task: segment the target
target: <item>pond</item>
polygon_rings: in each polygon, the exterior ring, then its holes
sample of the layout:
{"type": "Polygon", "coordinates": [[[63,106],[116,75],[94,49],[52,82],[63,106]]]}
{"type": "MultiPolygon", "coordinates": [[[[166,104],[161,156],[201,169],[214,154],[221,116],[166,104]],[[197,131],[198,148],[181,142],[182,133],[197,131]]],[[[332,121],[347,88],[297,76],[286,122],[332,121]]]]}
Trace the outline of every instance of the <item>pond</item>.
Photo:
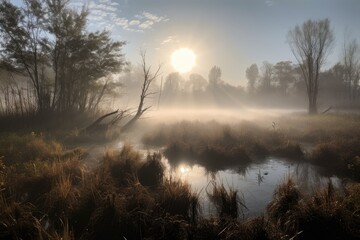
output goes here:
{"type": "MultiPolygon", "coordinates": [[[[245,217],[262,214],[271,200],[276,189],[287,177],[291,176],[296,182],[303,193],[311,193],[324,186],[331,180],[334,185],[340,187],[342,181],[337,176],[325,177],[319,172],[324,172],[324,169],[303,161],[293,161],[289,159],[274,157],[268,157],[262,161],[250,163],[244,167],[236,169],[220,170],[215,173],[207,171],[205,167],[198,165],[188,165],[185,161],[175,168],[170,166],[169,162],[164,156],[162,160],[166,169],[165,172],[166,177],[170,177],[181,180],[189,184],[194,192],[198,193],[200,198],[202,213],[205,216],[210,217],[215,215],[215,209],[208,199],[207,192],[212,192],[212,183],[223,184],[227,188],[232,188],[238,191],[238,195],[245,203],[246,208],[242,210],[245,217]]],[[[95,159],[97,159],[108,149],[120,149],[124,146],[124,142],[116,142],[112,146],[92,148],[92,157],[88,159],[88,164],[96,166],[95,159]]],[[[149,153],[161,151],[161,149],[146,149],[140,144],[133,144],[134,148],[145,156],[149,153]]]]}
{"type": "Polygon", "coordinates": [[[185,164],[181,164],[174,170],[172,170],[166,158],[163,159],[167,169],[166,172],[169,177],[178,178],[191,185],[192,190],[199,193],[202,209],[202,213],[206,216],[212,216],[216,213],[213,205],[208,201],[207,192],[212,192],[212,183],[223,184],[226,188],[230,187],[238,191],[239,196],[245,203],[246,208],[242,210],[245,217],[262,214],[271,200],[278,185],[282,183],[287,177],[291,176],[297,183],[301,190],[305,193],[310,193],[327,184],[330,179],[335,186],[340,186],[341,182],[339,178],[335,176],[331,177],[324,177],[319,174],[319,168],[308,163],[294,162],[284,159],[272,157],[268,157],[262,162],[250,164],[245,170],[224,170],[213,173],[207,172],[205,168],[198,165],[190,166],[185,164]]]}

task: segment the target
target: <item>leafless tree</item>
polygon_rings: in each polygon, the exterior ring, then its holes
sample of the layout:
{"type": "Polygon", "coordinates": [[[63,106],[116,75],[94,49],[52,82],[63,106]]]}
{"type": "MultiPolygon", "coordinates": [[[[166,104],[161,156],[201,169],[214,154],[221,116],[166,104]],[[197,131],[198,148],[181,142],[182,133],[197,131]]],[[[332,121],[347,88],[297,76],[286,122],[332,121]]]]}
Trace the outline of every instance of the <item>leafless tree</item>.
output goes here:
{"type": "Polygon", "coordinates": [[[353,101],[356,99],[359,86],[360,70],[360,48],[358,42],[354,39],[350,41],[346,41],[346,38],[344,42],[343,55],[343,61],[345,73],[345,79],[344,79],[348,86],[349,101],[353,101]]]}
{"type": "Polygon", "coordinates": [[[140,99],[138,107],[136,112],[134,116],[122,127],[122,131],[126,131],[127,130],[134,125],[134,124],[144,113],[152,107],[150,104],[150,106],[146,105],[146,99],[147,99],[158,92],[151,91],[150,87],[151,87],[152,83],[159,77],[161,68],[160,64],[154,72],[152,71],[152,67],[147,65],[146,60],[146,51],[141,51],[140,56],[141,54],[141,68],[143,75],[143,82],[140,95],[140,99]]]}
{"type": "Polygon", "coordinates": [[[309,103],[308,110],[311,115],[317,113],[318,82],[320,70],[323,65],[327,55],[333,44],[334,40],[333,32],[330,28],[330,23],[328,19],[314,21],[308,20],[300,26],[298,25],[288,33],[288,38],[289,44],[294,55],[299,64],[305,81],[309,103]]]}

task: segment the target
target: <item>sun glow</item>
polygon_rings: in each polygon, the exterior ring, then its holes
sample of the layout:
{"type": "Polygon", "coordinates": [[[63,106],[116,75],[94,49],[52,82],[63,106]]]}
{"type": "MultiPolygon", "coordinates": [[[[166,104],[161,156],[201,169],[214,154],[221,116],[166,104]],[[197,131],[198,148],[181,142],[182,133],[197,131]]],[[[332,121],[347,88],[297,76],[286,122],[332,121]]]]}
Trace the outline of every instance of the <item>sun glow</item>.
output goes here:
{"type": "Polygon", "coordinates": [[[179,170],[180,170],[180,173],[184,175],[185,174],[189,173],[190,172],[190,168],[186,166],[181,166],[179,170]]]}
{"type": "Polygon", "coordinates": [[[187,48],[180,48],[172,53],[171,58],[171,63],[175,70],[181,73],[184,73],[190,71],[194,66],[196,61],[196,57],[193,51],[187,48]]]}

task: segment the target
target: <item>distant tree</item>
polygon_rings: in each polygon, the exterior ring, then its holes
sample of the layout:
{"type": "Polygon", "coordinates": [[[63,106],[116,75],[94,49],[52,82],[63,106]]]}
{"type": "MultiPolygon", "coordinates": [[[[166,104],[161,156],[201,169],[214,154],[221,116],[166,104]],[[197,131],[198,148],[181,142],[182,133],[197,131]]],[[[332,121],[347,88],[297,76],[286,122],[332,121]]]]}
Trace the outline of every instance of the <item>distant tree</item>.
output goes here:
{"type": "Polygon", "coordinates": [[[215,86],[219,85],[222,81],[221,80],[221,76],[222,72],[220,68],[221,67],[216,66],[213,66],[210,70],[208,75],[209,83],[210,85],[215,86]]]}
{"type": "Polygon", "coordinates": [[[336,64],[330,69],[332,73],[337,80],[337,81],[343,83],[341,84],[345,84],[346,80],[345,82],[345,69],[344,65],[339,62],[339,63],[336,64]]]}
{"type": "Polygon", "coordinates": [[[262,66],[261,69],[262,74],[261,74],[259,90],[263,93],[271,93],[273,89],[272,80],[273,82],[274,69],[272,64],[266,61],[264,61],[262,66]]]}
{"type": "Polygon", "coordinates": [[[303,75],[302,71],[299,65],[298,64],[294,64],[293,72],[294,74],[294,83],[290,85],[288,91],[292,93],[293,94],[298,95],[298,97],[300,97],[305,94],[307,96],[306,94],[307,92],[303,75]]]}
{"type": "Polygon", "coordinates": [[[207,87],[208,83],[204,77],[199,74],[194,73],[189,76],[189,81],[188,79],[187,83],[192,92],[194,92],[205,91],[206,87],[207,87]]]}
{"type": "Polygon", "coordinates": [[[333,32],[330,28],[330,23],[328,19],[315,21],[309,20],[305,22],[300,26],[298,25],[288,33],[288,40],[292,51],[299,64],[305,81],[309,105],[308,110],[311,115],[317,113],[318,80],[321,68],[323,66],[326,56],[333,44],[334,40],[333,32]]]}
{"type": "Polygon", "coordinates": [[[358,42],[354,39],[350,41],[345,41],[343,51],[343,62],[345,73],[345,80],[348,85],[348,93],[349,99],[350,101],[354,101],[358,96],[359,85],[360,71],[360,48],[358,42]]]}
{"type": "Polygon", "coordinates": [[[289,61],[283,61],[276,63],[273,68],[275,69],[274,70],[275,80],[276,80],[281,93],[283,94],[281,95],[285,95],[287,94],[287,90],[290,84],[294,82],[294,75],[293,66],[291,62],[289,61]]]}
{"type": "Polygon", "coordinates": [[[255,92],[255,85],[257,80],[259,76],[259,72],[258,67],[256,64],[252,64],[249,68],[246,69],[246,76],[248,80],[248,91],[251,95],[252,94],[255,92]]]}
{"type": "Polygon", "coordinates": [[[182,76],[177,72],[173,72],[173,73],[168,74],[165,80],[164,87],[164,94],[172,94],[177,92],[180,91],[183,80],[182,76]]]}
{"type": "Polygon", "coordinates": [[[339,63],[338,63],[328,70],[320,73],[319,82],[319,87],[320,85],[322,91],[319,94],[319,96],[326,99],[327,101],[335,103],[344,100],[347,95],[346,96],[347,91],[346,87],[346,83],[344,79],[345,70],[343,65],[339,63]]]}

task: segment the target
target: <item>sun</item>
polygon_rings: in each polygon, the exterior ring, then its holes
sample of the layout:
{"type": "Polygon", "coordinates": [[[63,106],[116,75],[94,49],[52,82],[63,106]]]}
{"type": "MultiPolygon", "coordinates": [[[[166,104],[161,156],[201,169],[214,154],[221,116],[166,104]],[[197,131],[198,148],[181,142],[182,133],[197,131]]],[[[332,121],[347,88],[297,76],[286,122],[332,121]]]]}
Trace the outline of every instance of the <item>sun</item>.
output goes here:
{"type": "Polygon", "coordinates": [[[171,56],[171,63],[175,70],[181,73],[184,73],[190,71],[194,66],[196,62],[196,56],[193,51],[187,48],[181,48],[174,51],[171,56]]]}

